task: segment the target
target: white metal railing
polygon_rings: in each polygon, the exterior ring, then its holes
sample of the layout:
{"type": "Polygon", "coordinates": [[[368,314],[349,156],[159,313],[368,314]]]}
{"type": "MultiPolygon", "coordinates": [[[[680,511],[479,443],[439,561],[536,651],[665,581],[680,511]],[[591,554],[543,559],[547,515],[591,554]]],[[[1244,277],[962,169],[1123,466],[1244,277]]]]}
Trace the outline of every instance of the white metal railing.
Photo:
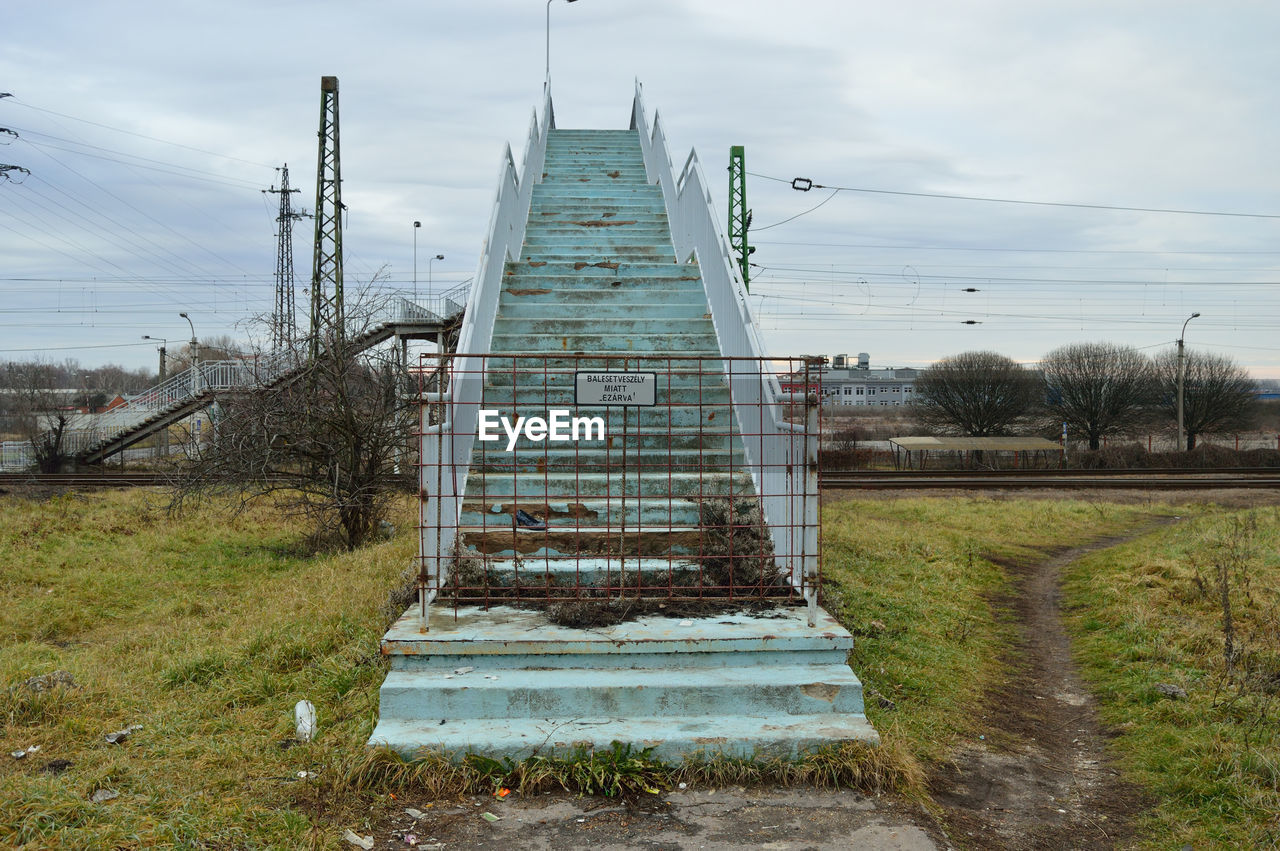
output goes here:
{"type": "Polygon", "coordinates": [[[417,322],[444,322],[462,313],[465,309],[472,283],[468,280],[438,295],[414,298],[404,294],[398,294],[388,297],[372,311],[364,325],[371,330],[378,327],[393,324],[417,322]]]}
{"type": "Polygon", "coordinates": [[[63,452],[69,455],[85,454],[152,419],[177,410],[216,391],[252,387],[271,383],[300,366],[305,357],[303,348],[278,350],[274,352],[231,360],[202,361],[170,377],[163,382],[130,399],[123,405],[100,414],[78,414],[69,423],[63,437],[63,452]]]}
{"type": "MultiPolygon", "coordinates": [[[[429,404],[422,405],[420,487],[424,497],[420,501],[419,544],[420,574],[433,577],[421,596],[422,614],[425,626],[427,606],[439,589],[435,582],[447,579],[447,562],[454,540],[475,432],[478,405],[482,392],[482,370],[452,378],[445,389],[431,401],[439,405],[445,395],[454,403],[436,408],[456,412],[457,421],[430,423],[429,404]],[[427,569],[426,560],[433,559],[432,570],[427,569]],[[440,471],[451,470],[447,479],[440,471]]],[[[519,258],[531,204],[533,188],[541,179],[548,135],[555,123],[549,84],[544,88],[541,123],[536,109],[531,121],[522,168],[517,171],[509,143],[505,147],[500,167],[498,188],[492,209],[487,236],[472,283],[456,351],[461,354],[487,354],[490,348],[505,262],[519,258]]]]}
{"type": "MultiPolygon", "coordinates": [[[[809,405],[812,400],[795,398],[782,392],[776,376],[736,375],[729,359],[728,375],[736,415],[741,422],[747,412],[769,411],[757,435],[744,434],[747,455],[780,560],[802,555],[804,565],[784,564],[802,582],[812,617],[816,607],[816,582],[818,558],[816,447],[808,437],[811,425],[787,422],[784,411],[788,404],[809,405]],[[786,434],[797,434],[798,440],[770,439],[786,434]],[[803,481],[785,482],[785,478],[803,477],[803,481]]],[[[678,262],[697,262],[723,356],[730,358],[763,358],[767,356],[750,308],[747,290],[731,254],[728,240],[714,212],[714,204],[695,150],[691,150],[680,175],[676,179],[660,119],[656,114],[650,131],[644,107],[642,88],[637,80],[630,127],[639,133],[648,179],[661,186],[678,262]]]]}

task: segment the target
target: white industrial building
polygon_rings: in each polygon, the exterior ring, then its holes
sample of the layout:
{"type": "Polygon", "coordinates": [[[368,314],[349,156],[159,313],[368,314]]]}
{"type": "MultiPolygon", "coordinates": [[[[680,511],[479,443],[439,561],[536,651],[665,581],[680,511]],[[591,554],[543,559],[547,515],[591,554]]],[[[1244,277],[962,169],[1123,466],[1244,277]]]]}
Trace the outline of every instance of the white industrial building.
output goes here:
{"type": "Polygon", "coordinates": [[[871,369],[869,353],[858,353],[856,360],[842,354],[832,356],[829,364],[823,367],[821,382],[824,404],[846,406],[877,406],[884,407],[908,405],[913,404],[914,384],[922,370],[911,368],[885,368],[871,369]]]}

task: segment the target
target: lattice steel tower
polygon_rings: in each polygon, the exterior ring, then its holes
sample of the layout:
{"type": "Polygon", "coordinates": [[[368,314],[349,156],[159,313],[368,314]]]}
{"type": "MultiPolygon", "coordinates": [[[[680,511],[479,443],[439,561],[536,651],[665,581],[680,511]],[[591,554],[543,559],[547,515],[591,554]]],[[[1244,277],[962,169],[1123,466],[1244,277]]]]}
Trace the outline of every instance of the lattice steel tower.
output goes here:
{"type": "Polygon", "coordinates": [[[749,289],[750,271],[750,255],[756,250],[748,244],[748,232],[753,215],[746,205],[746,179],[744,146],[731,146],[729,165],[729,206],[728,235],[731,250],[736,253],[743,282],[749,289]]]}
{"type": "Polygon", "coordinates": [[[321,80],[322,103],[320,117],[315,212],[315,229],[312,270],[311,299],[310,353],[313,359],[319,355],[324,337],[340,342],[344,337],[343,272],[341,218],[343,207],[341,197],[338,77],[325,75],[321,80]]]}
{"type": "Polygon", "coordinates": [[[271,320],[272,342],[273,348],[279,349],[291,346],[297,337],[294,265],[293,261],[292,238],[293,223],[307,216],[306,211],[294,212],[291,206],[291,194],[300,192],[290,188],[287,162],[281,169],[281,181],[279,190],[274,187],[262,192],[280,195],[279,212],[277,218],[278,232],[275,304],[271,320]]]}

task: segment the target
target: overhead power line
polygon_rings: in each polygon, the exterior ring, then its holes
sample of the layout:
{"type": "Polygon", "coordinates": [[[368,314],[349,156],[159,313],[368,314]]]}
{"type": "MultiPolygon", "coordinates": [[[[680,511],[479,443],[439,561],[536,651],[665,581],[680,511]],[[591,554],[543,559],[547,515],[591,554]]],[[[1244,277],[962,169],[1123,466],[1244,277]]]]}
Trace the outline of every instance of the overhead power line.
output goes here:
{"type": "Polygon", "coordinates": [[[814,182],[810,179],[798,177],[790,180],[756,173],[748,173],[755,177],[788,184],[798,191],[809,191],[813,189],[825,189],[872,194],[978,202],[1064,208],[1190,215],[1267,219],[1280,219],[1280,214],[1271,214],[1146,207],[1140,207],[1083,203],[1042,201],[935,193],[929,193],[856,187],[830,186],[814,182]]]}
{"type": "MultiPolygon", "coordinates": [[[[15,97],[13,103],[29,109],[87,124],[138,138],[236,162],[271,169],[272,165],[249,160],[150,136],[48,109],[42,108],[25,102],[15,97]]],[[[7,93],[0,93],[0,97],[14,97],[7,93]]]]}

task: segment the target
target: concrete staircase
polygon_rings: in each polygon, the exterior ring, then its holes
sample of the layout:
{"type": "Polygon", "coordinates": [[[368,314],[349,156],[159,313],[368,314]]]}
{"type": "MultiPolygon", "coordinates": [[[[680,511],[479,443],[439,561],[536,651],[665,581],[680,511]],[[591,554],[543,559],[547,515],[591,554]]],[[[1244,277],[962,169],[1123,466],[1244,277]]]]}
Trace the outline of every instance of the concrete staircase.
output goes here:
{"type": "Polygon", "coordinates": [[[697,266],[677,265],[660,187],[649,184],[635,131],[552,130],[549,135],[542,183],[535,187],[520,261],[507,263],[493,334],[492,350],[482,406],[529,417],[557,407],[605,419],[607,440],[593,443],[555,444],[522,440],[508,453],[506,439],[475,444],[459,533],[464,544],[483,553],[491,578],[508,582],[518,566],[526,574],[568,577],[588,585],[629,570],[656,575],[697,566],[677,557],[701,551],[699,500],[753,492],[722,371],[719,347],[697,266]],[[631,408],[574,406],[573,370],[660,371],[659,407],[631,408]],[[546,529],[523,528],[513,520],[518,510],[542,522],[546,529]]]}
{"type": "MultiPolygon", "coordinates": [[[[698,576],[695,557],[707,547],[700,502],[715,497],[755,495],[698,266],[676,261],[661,188],[648,182],[637,131],[549,130],[542,182],[534,187],[521,257],[505,265],[481,404],[515,419],[560,407],[606,420],[606,440],[565,444],[519,440],[509,453],[506,440],[474,443],[458,529],[462,543],[481,554],[488,580],[502,585],[523,577],[551,585],[645,584],[646,577],[698,576]],[[659,404],[650,408],[596,408],[574,405],[574,370],[657,371],[659,404]],[[536,522],[518,523],[517,511],[536,522]]],[[[839,740],[877,741],[863,714],[861,684],[845,662],[854,639],[826,613],[809,626],[802,608],[785,606],[757,616],[734,611],[703,618],[648,617],[607,627],[579,629],[551,625],[541,613],[498,606],[485,609],[436,603],[426,632],[412,607],[382,641],[392,662],[371,744],[388,744],[409,756],[421,748],[519,757],[627,742],[675,763],[684,755],[773,753],[787,755],[839,740]]]]}

